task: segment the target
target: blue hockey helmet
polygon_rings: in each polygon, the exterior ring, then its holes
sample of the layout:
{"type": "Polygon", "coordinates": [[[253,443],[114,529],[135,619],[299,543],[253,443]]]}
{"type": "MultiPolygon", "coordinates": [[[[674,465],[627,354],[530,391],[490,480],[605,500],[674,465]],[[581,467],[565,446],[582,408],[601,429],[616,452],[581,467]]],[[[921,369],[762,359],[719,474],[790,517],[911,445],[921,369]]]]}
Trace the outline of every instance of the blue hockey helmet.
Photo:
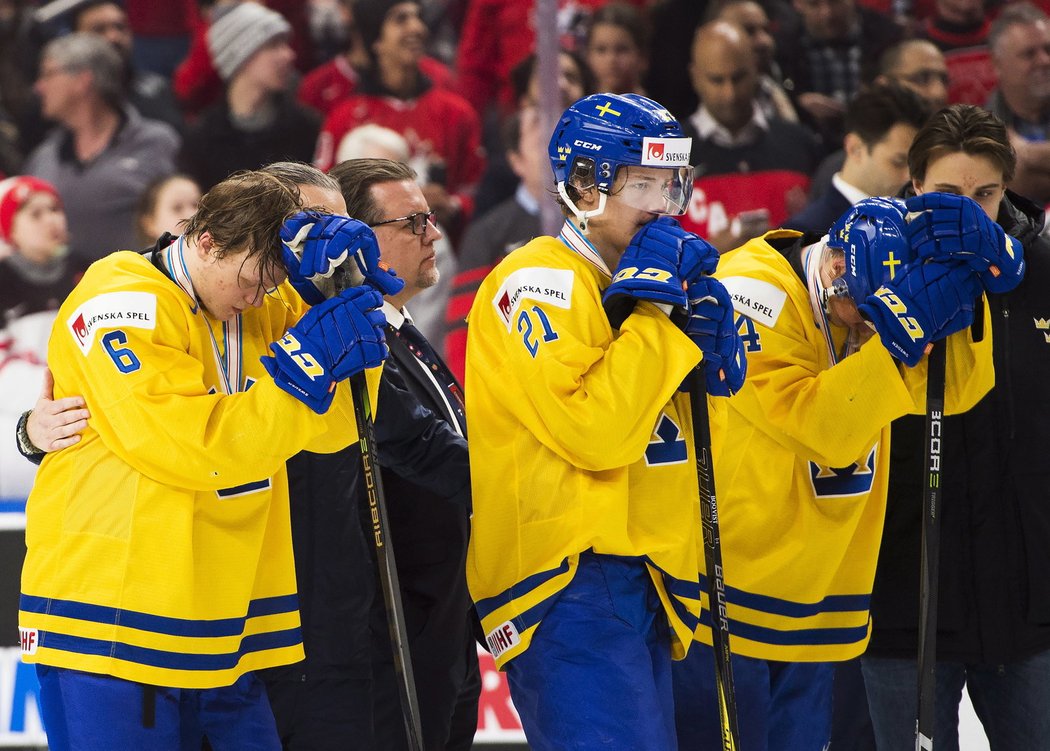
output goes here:
{"type": "Polygon", "coordinates": [[[830,230],[827,245],[844,253],[845,269],[843,274],[832,282],[831,294],[847,295],[859,304],[897,274],[915,255],[907,238],[906,227],[907,210],[903,201],[894,198],[872,197],[860,201],[838,218],[830,230]]]}
{"type": "MultiPolygon", "coordinates": [[[[668,177],[661,183],[662,209],[659,213],[678,215],[685,213],[692,192],[693,170],[689,163],[691,139],[683,136],[681,126],[666,108],[652,100],[638,94],[593,94],[576,101],[561,116],[550,139],[548,151],[556,182],[564,199],[564,185],[571,177],[584,178],[584,185],[594,185],[602,194],[609,195],[620,167],[637,166],[668,169],[668,177]]],[[[623,199],[637,208],[651,210],[652,201],[642,207],[632,200],[628,191],[624,191],[623,199]]]]}

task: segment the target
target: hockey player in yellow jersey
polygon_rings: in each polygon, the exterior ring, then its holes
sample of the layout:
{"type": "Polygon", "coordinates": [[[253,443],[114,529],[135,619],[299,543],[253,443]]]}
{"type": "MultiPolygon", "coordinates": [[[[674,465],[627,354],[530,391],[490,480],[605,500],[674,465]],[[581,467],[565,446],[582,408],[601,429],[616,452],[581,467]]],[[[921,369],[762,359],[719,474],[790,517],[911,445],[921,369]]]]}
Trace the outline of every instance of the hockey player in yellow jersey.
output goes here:
{"type": "Polygon", "coordinates": [[[466,575],[492,654],[507,674],[511,693],[532,749],[673,749],[675,745],[669,663],[688,649],[699,611],[700,519],[688,397],[678,389],[702,359],[710,393],[727,396],[743,383],[745,363],[726,290],[708,276],[717,264],[717,251],[666,215],[682,214],[691,192],[690,143],[667,110],[643,96],[599,94],[580,99],[563,114],[550,141],[549,152],[566,220],[558,237],[540,237],[507,256],[483,282],[468,319],[466,386],[474,509],[466,575]],[[687,298],[704,301],[705,317],[687,298]],[[682,328],[668,315],[682,316],[682,328]]]}
{"type": "MultiPolygon", "coordinates": [[[[824,749],[830,741],[832,663],[861,655],[870,636],[869,602],[885,510],[889,461],[889,425],[897,416],[925,410],[925,353],[930,342],[947,340],[946,407],[948,413],[969,410],[993,383],[989,338],[975,342],[971,331],[976,301],[991,284],[1016,284],[1024,270],[1019,244],[990,242],[977,228],[944,221],[944,214],[965,215],[965,197],[932,194],[903,201],[867,198],[848,211],[822,240],[783,230],[770,232],[725,255],[717,275],[731,293],[749,362],[748,383],[725,406],[726,420],[713,426],[713,446],[735,686],[742,751],[824,749]],[[932,258],[916,251],[934,241],[953,250],[932,258]],[[1003,271],[996,282],[991,266],[1003,271]],[[909,210],[920,218],[905,222],[909,210]]],[[[682,748],[721,749],[712,663],[710,617],[705,607],[693,652],[674,669],[676,723],[682,748]]]]}
{"type": "Polygon", "coordinates": [[[23,659],[37,664],[44,723],[51,749],[197,749],[206,735],[214,749],[280,749],[273,718],[254,670],[303,658],[290,534],[285,459],[300,450],[335,451],[357,440],[352,399],[344,379],[363,370],[374,393],[385,352],[381,293],[399,290],[401,281],[379,269],[376,238],[364,224],[345,217],[304,213],[297,189],[272,175],[252,171],[232,176],[207,193],[180,238],[165,235],[149,253],[117,252],[94,263],[60,310],[48,350],[57,397],[82,393],[92,416],[78,443],[45,458],[27,505],[27,546],[19,618],[23,659]],[[319,287],[345,259],[366,282],[326,301],[319,287]]]}

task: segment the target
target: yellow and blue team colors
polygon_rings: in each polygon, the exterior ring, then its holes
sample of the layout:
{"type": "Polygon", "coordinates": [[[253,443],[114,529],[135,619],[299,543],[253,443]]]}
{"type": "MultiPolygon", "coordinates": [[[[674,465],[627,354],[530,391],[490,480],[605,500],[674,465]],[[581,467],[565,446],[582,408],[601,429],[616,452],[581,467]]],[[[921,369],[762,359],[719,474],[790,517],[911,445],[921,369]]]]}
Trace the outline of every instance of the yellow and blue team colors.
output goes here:
{"type": "MultiPolygon", "coordinates": [[[[92,416],[79,444],[46,456],[27,505],[27,554],[23,571],[19,621],[25,661],[115,676],[144,684],[185,688],[211,688],[231,685],[246,671],[294,662],[303,657],[290,532],[285,460],[302,449],[331,453],[358,440],[349,387],[340,383],[331,409],[322,417],[277,387],[258,360],[305,311],[300,297],[287,283],[239,318],[240,336],[233,336],[229,325],[209,321],[193,297],[139,254],[121,251],[93,264],[61,308],[51,338],[48,358],[55,377],[56,398],[82,394],[92,416]]],[[[379,368],[367,372],[373,398],[378,386],[379,368]]]]}
{"type": "MultiPolygon", "coordinates": [[[[713,423],[713,448],[732,651],[749,657],[786,662],[847,660],[864,652],[870,633],[869,604],[885,511],[889,467],[889,425],[896,417],[924,411],[926,359],[913,369],[897,364],[876,335],[836,364],[847,330],[819,324],[809,289],[783,255],[766,241],[798,236],[783,230],[753,240],[722,257],[716,274],[733,296],[739,331],[746,345],[749,372],[743,389],[730,400],[723,400],[724,419],[713,423]]],[[[946,411],[967,411],[989,390],[993,382],[990,336],[975,344],[968,329],[948,338],[946,411]]],[[[696,638],[710,645],[709,626],[701,625],[696,638]]]]}
{"type": "Polygon", "coordinates": [[[471,448],[473,515],[466,577],[493,655],[500,668],[525,650],[549,606],[573,578],[581,552],[643,557],[671,626],[673,655],[684,656],[699,614],[700,519],[688,396],[676,390],[702,357],[698,348],[656,307],[643,301],[615,333],[602,309],[601,294],[610,281],[609,268],[568,223],[560,239],[540,237],[506,257],[483,282],[469,317],[465,388],[471,448]]]}

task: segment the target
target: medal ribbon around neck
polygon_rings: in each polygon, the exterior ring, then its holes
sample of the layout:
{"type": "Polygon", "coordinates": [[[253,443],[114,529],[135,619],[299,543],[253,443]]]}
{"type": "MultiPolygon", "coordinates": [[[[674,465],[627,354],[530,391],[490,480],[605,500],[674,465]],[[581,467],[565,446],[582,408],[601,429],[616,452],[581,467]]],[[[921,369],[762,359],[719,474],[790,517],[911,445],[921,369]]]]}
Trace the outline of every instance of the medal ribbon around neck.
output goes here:
{"type": "Polygon", "coordinates": [[[566,220],[558,237],[561,242],[608,275],[612,275],[606,264],[591,242],[570,222],[566,220]]]}
{"type": "Polygon", "coordinates": [[[222,322],[223,336],[223,348],[220,350],[211,327],[211,322],[196,296],[184,259],[184,238],[180,235],[177,245],[173,243],[164,252],[164,260],[174,281],[195,302],[191,311],[195,314],[199,311],[204,317],[211,342],[213,353],[224,391],[228,395],[237,392],[244,382],[243,373],[243,349],[242,318],[240,313],[234,319],[222,322]]]}

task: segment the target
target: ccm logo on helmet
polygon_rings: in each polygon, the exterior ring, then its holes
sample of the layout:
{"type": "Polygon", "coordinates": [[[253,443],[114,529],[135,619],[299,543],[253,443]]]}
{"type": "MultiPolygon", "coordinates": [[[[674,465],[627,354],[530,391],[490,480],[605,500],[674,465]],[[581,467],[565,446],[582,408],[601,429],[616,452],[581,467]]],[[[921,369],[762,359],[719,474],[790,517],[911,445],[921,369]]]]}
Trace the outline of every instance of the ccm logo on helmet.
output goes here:
{"type": "Polygon", "coordinates": [[[643,139],[641,166],[673,167],[684,167],[689,166],[689,158],[691,150],[691,138],[653,138],[647,137],[643,139]]]}
{"type": "Polygon", "coordinates": [[[573,141],[573,145],[580,148],[593,151],[600,151],[601,147],[600,145],[585,141],[577,139],[573,141]]]}

